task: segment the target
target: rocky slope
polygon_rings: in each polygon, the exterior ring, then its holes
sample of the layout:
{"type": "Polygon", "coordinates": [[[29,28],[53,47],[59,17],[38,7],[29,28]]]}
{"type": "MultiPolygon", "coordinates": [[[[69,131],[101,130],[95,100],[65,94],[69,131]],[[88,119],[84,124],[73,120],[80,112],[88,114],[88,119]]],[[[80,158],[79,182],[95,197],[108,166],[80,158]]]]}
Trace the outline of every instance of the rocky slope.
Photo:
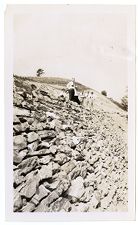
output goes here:
{"type": "Polygon", "coordinates": [[[13,94],[13,105],[14,109],[13,126],[13,183],[14,193],[13,208],[14,212],[52,212],[63,211],[70,212],[77,211],[82,212],[97,211],[123,211],[127,210],[127,200],[128,202],[127,191],[128,187],[127,180],[128,163],[127,154],[127,114],[110,102],[104,97],[99,94],[92,109],[85,109],[82,104],[80,106],[73,102],[69,102],[66,96],[61,96],[58,90],[46,84],[34,83],[38,89],[32,90],[32,81],[21,81],[16,77],[14,81],[13,94]]]}

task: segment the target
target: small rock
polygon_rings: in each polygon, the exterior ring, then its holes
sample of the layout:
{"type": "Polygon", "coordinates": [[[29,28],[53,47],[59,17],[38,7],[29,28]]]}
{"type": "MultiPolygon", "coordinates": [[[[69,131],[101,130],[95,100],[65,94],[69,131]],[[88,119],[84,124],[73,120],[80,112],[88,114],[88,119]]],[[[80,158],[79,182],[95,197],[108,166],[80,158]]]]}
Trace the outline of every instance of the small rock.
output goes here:
{"type": "Polygon", "coordinates": [[[70,161],[61,166],[61,170],[65,171],[67,175],[69,173],[74,169],[76,165],[74,160],[73,160],[71,161],[70,161]]]}
{"type": "Polygon", "coordinates": [[[27,121],[30,126],[34,121],[34,119],[32,118],[27,118],[27,121]]]}
{"type": "Polygon", "coordinates": [[[68,175],[68,176],[70,180],[74,179],[79,176],[80,176],[81,170],[77,165],[68,175]]]}
{"type": "Polygon", "coordinates": [[[42,149],[38,151],[30,152],[29,151],[28,156],[39,156],[37,157],[44,156],[50,154],[50,153],[49,149],[42,149]]]}
{"type": "Polygon", "coordinates": [[[37,150],[45,148],[49,148],[50,146],[50,144],[48,142],[44,141],[42,141],[38,146],[37,150]]]}
{"type": "Polygon", "coordinates": [[[19,119],[15,114],[13,118],[13,123],[14,125],[19,124],[20,124],[20,120],[19,119]]]}
{"type": "Polygon", "coordinates": [[[13,128],[15,132],[17,134],[22,132],[22,124],[19,125],[18,123],[16,126],[15,124],[13,128]]]}
{"type": "Polygon", "coordinates": [[[55,202],[51,204],[50,209],[51,212],[57,212],[61,211],[64,206],[68,201],[67,199],[61,197],[59,198],[55,201],[55,202]]]}
{"type": "Polygon", "coordinates": [[[43,204],[43,205],[48,207],[52,202],[59,198],[59,196],[57,192],[55,191],[51,192],[48,196],[49,197],[47,197],[43,200],[41,201],[40,205],[43,204]]]}
{"type": "Polygon", "coordinates": [[[107,196],[101,200],[101,207],[104,209],[106,209],[109,205],[110,204],[112,199],[109,197],[107,196]]]}
{"type": "MultiPolygon", "coordinates": [[[[23,96],[22,98],[18,93],[14,93],[13,104],[20,107],[23,100],[23,96]]],[[[18,112],[17,111],[16,109],[15,114],[16,116],[18,112]]],[[[17,108],[18,110],[18,107],[16,107],[17,108]]]]}
{"type": "Polygon", "coordinates": [[[44,114],[41,118],[40,116],[40,122],[45,122],[46,120],[46,116],[44,114]]]}
{"type": "Polygon", "coordinates": [[[52,166],[53,174],[59,172],[60,170],[60,165],[57,163],[52,162],[52,166]]]}
{"type": "MultiPolygon", "coordinates": [[[[28,117],[24,117],[20,116],[19,119],[21,123],[28,122],[29,117],[28,119],[28,117]]],[[[32,118],[31,117],[31,119],[32,119],[32,118]]]]}
{"type": "Polygon", "coordinates": [[[28,122],[25,122],[21,124],[21,130],[22,132],[26,131],[29,127],[29,126],[28,122]]]}
{"type": "Polygon", "coordinates": [[[48,203],[47,202],[44,198],[36,208],[34,211],[35,212],[49,212],[50,211],[49,207],[44,203],[48,203]]]}
{"type": "Polygon", "coordinates": [[[94,192],[94,188],[91,186],[88,187],[87,188],[86,186],[85,191],[83,195],[80,199],[80,201],[85,202],[85,203],[90,201],[92,197],[94,192]]]}
{"type": "Polygon", "coordinates": [[[103,153],[102,152],[101,157],[104,161],[106,159],[106,155],[107,154],[103,153]]]}
{"type": "Polygon", "coordinates": [[[52,145],[49,150],[50,150],[51,153],[54,154],[57,152],[57,146],[56,145],[52,145]]]}
{"type": "Polygon", "coordinates": [[[28,148],[29,152],[33,152],[37,150],[38,145],[38,141],[35,141],[30,144],[28,144],[28,148]]]}
{"type": "Polygon", "coordinates": [[[60,153],[56,155],[55,159],[56,163],[57,161],[59,165],[62,165],[68,161],[69,159],[64,153],[60,153]]]}
{"type": "Polygon", "coordinates": [[[68,212],[72,211],[72,206],[70,202],[68,201],[66,201],[62,208],[63,211],[68,212]]]}
{"type": "Polygon", "coordinates": [[[26,181],[26,185],[21,191],[21,196],[23,196],[27,198],[28,199],[29,197],[29,199],[36,193],[36,189],[37,185],[35,178],[33,181],[32,179],[30,180],[27,182],[26,181]]]}
{"type": "Polygon", "coordinates": [[[67,192],[68,195],[74,197],[79,198],[77,199],[81,198],[81,197],[84,193],[84,184],[83,186],[84,181],[82,177],[77,177],[76,179],[71,182],[71,185],[67,192]]]}
{"type": "Polygon", "coordinates": [[[37,129],[37,127],[38,121],[33,119],[33,121],[30,126],[30,131],[36,131],[37,129]]]}
{"type": "Polygon", "coordinates": [[[84,160],[84,158],[81,153],[75,150],[74,149],[72,155],[75,160],[80,161],[84,160]]]}
{"type": "Polygon", "coordinates": [[[96,179],[95,174],[93,172],[92,174],[88,174],[88,175],[85,180],[85,183],[87,183],[87,186],[93,186],[94,182],[96,179]]]}
{"type": "Polygon", "coordinates": [[[57,120],[58,119],[54,119],[48,124],[50,124],[50,128],[53,129],[57,128],[60,129],[61,127],[61,121],[57,120]]]}
{"type": "Polygon", "coordinates": [[[33,202],[28,202],[22,209],[21,211],[24,212],[32,212],[35,208],[35,204],[31,203],[33,202]]]}
{"type": "Polygon", "coordinates": [[[40,179],[38,172],[38,169],[34,170],[33,170],[26,175],[25,177],[27,182],[31,180],[35,179],[37,184],[39,183],[40,179]]]}
{"type": "Polygon", "coordinates": [[[28,150],[26,149],[27,150],[23,150],[20,152],[14,151],[13,154],[13,163],[16,164],[20,164],[18,163],[22,162],[23,158],[27,155],[28,150]]]}
{"type": "Polygon", "coordinates": [[[25,181],[25,180],[24,176],[22,176],[20,175],[20,171],[19,170],[15,170],[14,173],[14,187],[18,186],[20,184],[25,181]]]}
{"type": "Polygon", "coordinates": [[[50,190],[55,190],[58,186],[60,182],[60,180],[57,180],[55,181],[47,186],[49,187],[48,188],[52,189],[50,190]]]}
{"type": "Polygon", "coordinates": [[[113,190],[110,190],[108,195],[101,200],[101,207],[104,209],[106,209],[112,201],[114,196],[116,192],[116,189],[114,188],[111,189],[113,190]]]}
{"type": "Polygon", "coordinates": [[[44,126],[43,128],[43,123],[37,123],[36,128],[36,130],[41,130],[39,131],[43,130],[44,126]]]}
{"type": "MultiPolygon", "coordinates": [[[[71,157],[72,156],[72,149],[68,145],[66,145],[66,143],[64,145],[58,146],[58,148],[61,153],[65,153],[67,156],[71,157]]],[[[66,141],[65,141],[66,142],[66,141]]]]}
{"type": "Polygon", "coordinates": [[[50,165],[43,165],[41,169],[39,171],[39,175],[41,180],[51,178],[52,176],[52,164],[48,164],[50,165]]]}
{"type": "Polygon", "coordinates": [[[68,131],[66,130],[71,130],[71,127],[69,125],[63,124],[61,128],[61,130],[68,131]]]}
{"type": "Polygon", "coordinates": [[[37,194],[35,194],[31,200],[31,202],[35,204],[36,205],[38,205],[41,200],[46,197],[47,197],[50,192],[49,190],[44,187],[44,185],[40,185],[38,189],[37,194]]]}
{"type": "Polygon", "coordinates": [[[85,203],[78,203],[80,204],[76,207],[76,211],[81,212],[87,212],[89,208],[89,206],[85,203]]]}
{"type": "Polygon", "coordinates": [[[72,143],[71,141],[70,146],[71,148],[75,148],[80,142],[80,138],[75,136],[72,137],[72,143]]]}
{"type": "Polygon", "coordinates": [[[102,182],[98,187],[99,190],[101,191],[102,197],[103,198],[109,194],[109,187],[108,183],[104,182],[102,182]]]}
{"type": "Polygon", "coordinates": [[[19,211],[21,209],[22,205],[23,204],[22,199],[20,195],[21,194],[16,194],[14,197],[14,212],[19,211]]]}
{"type": "Polygon", "coordinates": [[[29,133],[28,134],[28,142],[30,143],[36,141],[38,138],[39,137],[37,133],[33,132],[29,133]]]}
{"type": "Polygon", "coordinates": [[[90,201],[90,203],[93,209],[94,207],[94,209],[98,208],[98,207],[100,204],[100,200],[97,199],[95,195],[93,195],[90,201]]]}
{"type": "Polygon", "coordinates": [[[94,155],[87,161],[91,164],[89,165],[92,165],[99,160],[99,156],[98,155],[94,155]]]}
{"type": "Polygon", "coordinates": [[[16,107],[14,107],[13,113],[15,114],[13,115],[24,116],[30,116],[30,110],[25,109],[16,107]]]}
{"type": "Polygon", "coordinates": [[[73,136],[72,139],[74,145],[78,145],[80,142],[80,138],[78,137],[73,136]]]}
{"type": "Polygon", "coordinates": [[[65,138],[65,132],[61,131],[63,132],[59,132],[58,138],[61,140],[65,138]]]}
{"type": "Polygon", "coordinates": [[[64,178],[60,181],[60,183],[56,189],[56,193],[57,192],[59,196],[68,189],[70,185],[70,181],[64,178]]]}
{"type": "Polygon", "coordinates": [[[16,150],[21,150],[27,147],[27,143],[26,138],[21,135],[17,135],[19,136],[15,136],[13,139],[13,143],[15,151],[16,150]]]}
{"type": "Polygon", "coordinates": [[[39,163],[41,164],[45,164],[44,165],[49,163],[52,158],[52,156],[50,155],[45,155],[47,156],[43,156],[40,160],[39,158],[39,163]]]}
{"type": "Polygon", "coordinates": [[[18,186],[17,185],[16,189],[14,189],[14,195],[15,197],[18,193],[19,195],[19,192],[23,189],[21,188],[25,187],[26,183],[25,185],[25,182],[23,182],[18,186]]]}
{"type": "Polygon", "coordinates": [[[45,140],[50,141],[54,138],[56,137],[55,131],[51,130],[44,130],[42,131],[38,131],[38,135],[40,136],[41,140],[45,140]]]}
{"type": "Polygon", "coordinates": [[[58,118],[60,117],[55,114],[50,112],[46,112],[47,119],[49,117],[52,119],[60,119],[58,118]]]}
{"type": "Polygon", "coordinates": [[[22,161],[19,165],[19,168],[21,172],[21,176],[22,174],[25,175],[29,172],[33,170],[38,164],[38,157],[33,157],[26,159],[22,161]]]}

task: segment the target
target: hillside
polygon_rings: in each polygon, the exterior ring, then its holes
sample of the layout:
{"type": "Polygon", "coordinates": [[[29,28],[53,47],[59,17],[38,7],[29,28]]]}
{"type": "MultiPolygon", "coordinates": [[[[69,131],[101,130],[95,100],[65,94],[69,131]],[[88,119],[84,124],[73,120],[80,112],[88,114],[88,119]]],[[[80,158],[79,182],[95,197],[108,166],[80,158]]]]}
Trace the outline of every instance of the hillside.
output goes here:
{"type": "MultiPolygon", "coordinates": [[[[21,82],[26,81],[34,82],[40,84],[47,84],[55,86],[60,89],[65,88],[67,84],[70,80],[68,79],[57,77],[31,77],[32,76],[28,77],[25,77],[14,75],[15,80],[16,78],[21,81],[21,82]]],[[[89,88],[84,85],[80,84],[81,83],[76,82],[77,88],[78,86],[78,91],[83,91],[89,89],[89,88]]]]}
{"type": "MultiPolygon", "coordinates": [[[[13,93],[13,110],[14,114],[13,121],[13,162],[14,180],[13,184],[14,190],[14,206],[13,210],[16,212],[52,212],[63,211],[67,212],[114,211],[126,211],[128,202],[127,192],[128,188],[127,179],[128,164],[127,153],[127,114],[104,96],[94,91],[96,98],[92,109],[87,109],[82,105],[68,101],[67,96],[60,96],[61,88],[66,86],[67,80],[62,80],[49,78],[49,82],[35,78],[22,78],[14,76],[13,93]],[[32,83],[36,86],[36,90],[32,91],[32,83]]],[[[87,90],[88,88],[80,84],[81,88],[87,90]]]]}

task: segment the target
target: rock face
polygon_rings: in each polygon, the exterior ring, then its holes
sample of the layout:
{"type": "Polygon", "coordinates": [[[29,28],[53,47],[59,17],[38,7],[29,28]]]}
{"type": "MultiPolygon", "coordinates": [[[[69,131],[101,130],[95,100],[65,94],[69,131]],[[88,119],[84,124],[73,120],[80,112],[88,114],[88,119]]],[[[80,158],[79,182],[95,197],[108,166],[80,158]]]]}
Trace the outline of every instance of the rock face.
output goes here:
{"type": "Polygon", "coordinates": [[[128,200],[128,185],[127,176],[128,170],[127,147],[127,116],[125,112],[120,109],[115,107],[110,110],[107,106],[107,99],[100,105],[100,100],[95,101],[93,108],[86,108],[82,105],[68,101],[66,94],[61,96],[58,89],[46,84],[35,83],[36,89],[32,90],[32,82],[27,80],[21,81],[16,77],[14,81],[13,106],[14,107],[13,126],[13,165],[14,179],[13,183],[14,191],[14,212],[56,212],[63,211],[67,212],[114,211],[123,211],[127,210],[128,200]]]}

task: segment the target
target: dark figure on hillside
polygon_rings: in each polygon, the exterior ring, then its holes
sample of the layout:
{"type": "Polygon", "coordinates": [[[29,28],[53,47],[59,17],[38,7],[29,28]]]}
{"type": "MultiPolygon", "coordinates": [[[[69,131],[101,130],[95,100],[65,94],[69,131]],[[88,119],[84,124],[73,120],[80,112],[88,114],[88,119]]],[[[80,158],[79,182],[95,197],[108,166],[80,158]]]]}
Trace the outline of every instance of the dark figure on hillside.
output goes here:
{"type": "Polygon", "coordinates": [[[67,90],[69,93],[69,100],[71,101],[78,102],[76,103],[80,104],[80,100],[79,99],[76,91],[75,80],[73,77],[72,79],[67,85],[67,90]]]}

